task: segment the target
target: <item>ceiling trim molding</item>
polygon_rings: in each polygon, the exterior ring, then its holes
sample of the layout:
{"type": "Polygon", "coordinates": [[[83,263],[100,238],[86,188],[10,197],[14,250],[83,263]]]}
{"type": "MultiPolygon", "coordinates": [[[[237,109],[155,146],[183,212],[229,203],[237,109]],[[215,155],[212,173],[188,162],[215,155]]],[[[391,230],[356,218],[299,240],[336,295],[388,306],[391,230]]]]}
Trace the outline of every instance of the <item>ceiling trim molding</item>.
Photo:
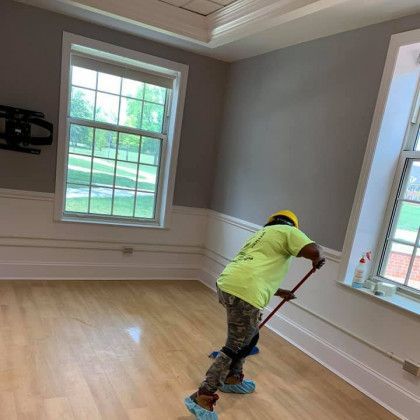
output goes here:
{"type": "Polygon", "coordinates": [[[70,8],[76,9],[80,12],[86,11],[124,23],[124,22],[191,41],[211,48],[215,48],[252,34],[320,11],[349,0],[239,0],[207,16],[203,16],[192,12],[160,1],[150,0],[16,0],[16,1],[64,13],[70,8]]]}
{"type": "Polygon", "coordinates": [[[208,22],[210,30],[209,36],[211,47],[217,47],[244,37],[279,25],[323,10],[349,0],[241,0],[208,16],[208,22]]]}
{"type": "Polygon", "coordinates": [[[15,1],[55,11],[66,13],[69,7],[81,10],[85,10],[96,14],[156,31],[173,35],[205,45],[210,42],[208,26],[206,17],[159,1],[147,0],[15,0],[15,1]]]}
{"type": "Polygon", "coordinates": [[[377,0],[370,2],[363,0],[238,0],[207,16],[203,16],[158,0],[13,0],[18,2],[49,10],[152,40],[226,61],[233,61],[313,39],[420,12],[420,3],[416,0],[400,0],[391,4],[390,0],[377,0]]]}

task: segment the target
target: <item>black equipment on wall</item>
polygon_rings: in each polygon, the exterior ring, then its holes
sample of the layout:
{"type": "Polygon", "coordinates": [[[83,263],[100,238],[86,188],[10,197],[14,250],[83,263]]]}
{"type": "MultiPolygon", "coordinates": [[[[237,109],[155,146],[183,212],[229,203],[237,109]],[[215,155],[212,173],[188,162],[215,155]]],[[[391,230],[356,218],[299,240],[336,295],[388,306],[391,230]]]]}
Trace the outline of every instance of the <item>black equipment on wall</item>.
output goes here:
{"type": "Polygon", "coordinates": [[[3,149],[34,154],[40,154],[40,150],[28,147],[30,145],[51,145],[53,141],[53,124],[45,120],[45,115],[40,112],[0,105],[0,120],[5,119],[4,132],[0,132],[0,149],[3,149]],[[32,125],[39,127],[49,133],[42,136],[32,136],[31,131],[32,125]]]}

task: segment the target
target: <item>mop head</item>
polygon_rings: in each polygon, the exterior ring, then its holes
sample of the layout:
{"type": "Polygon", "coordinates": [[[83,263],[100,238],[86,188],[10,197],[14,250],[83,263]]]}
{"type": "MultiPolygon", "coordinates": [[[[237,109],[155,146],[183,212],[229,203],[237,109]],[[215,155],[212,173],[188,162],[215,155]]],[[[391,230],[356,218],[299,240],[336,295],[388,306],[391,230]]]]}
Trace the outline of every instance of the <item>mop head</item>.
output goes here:
{"type": "Polygon", "coordinates": [[[193,414],[196,418],[198,420],[218,420],[218,416],[216,412],[212,411],[209,411],[205,409],[196,403],[191,397],[187,397],[184,401],[184,403],[189,412],[193,414]]]}
{"type": "Polygon", "coordinates": [[[247,379],[244,379],[241,383],[237,384],[224,384],[219,388],[221,392],[228,393],[244,394],[248,394],[254,392],[256,387],[255,381],[247,379]]]}
{"type": "MultiPolygon", "coordinates": [[[[255,355],[259,353],[259,348],[255,346],[251,351],[249,354],[250,355],[255,355]]],[[[214,359],[218,356],[219,352],[220,351],[213,351],[209,356],[209,358],[213,358],[214,359]]]]}

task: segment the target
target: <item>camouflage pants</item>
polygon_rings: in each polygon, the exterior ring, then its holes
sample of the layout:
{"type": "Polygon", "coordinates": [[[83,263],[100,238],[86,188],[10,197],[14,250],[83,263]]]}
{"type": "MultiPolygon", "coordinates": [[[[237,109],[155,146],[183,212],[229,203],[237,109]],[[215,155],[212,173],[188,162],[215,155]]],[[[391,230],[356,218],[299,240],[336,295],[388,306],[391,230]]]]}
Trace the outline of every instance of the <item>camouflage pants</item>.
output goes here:
{"type": "Polygon", "coordinates": [[[225,307],[227,314],[227,318],[228,330],[226,343],[219,353],[217,357],[206,373],[206,377],[199,390],[204,393],[214,393],[224,382],[228,375],[242,374],[242,370],[245,359],[258,340],[258,325],[261,318],[261,311],[257,308],[239,298],[224,292],[218,289],[219,302],[225,307]]]}

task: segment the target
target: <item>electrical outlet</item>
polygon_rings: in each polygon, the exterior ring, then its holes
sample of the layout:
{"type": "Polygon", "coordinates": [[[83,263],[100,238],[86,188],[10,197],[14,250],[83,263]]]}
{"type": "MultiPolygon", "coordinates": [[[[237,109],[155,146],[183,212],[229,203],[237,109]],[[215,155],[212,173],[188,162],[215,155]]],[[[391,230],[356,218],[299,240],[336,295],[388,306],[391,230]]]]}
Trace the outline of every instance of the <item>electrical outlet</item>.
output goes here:
{"type": "Polygon", "coordinates": [[[419,375],[420,377],[420,364],[407,360],[405,360],[403,365],[403,369],[413,375],[418,377],[419,375]]]}
{"type": "Polygon", "coordinates": [[[123,255],[132,255],[134,253],[134,249],[131,247],[123,247],[122,250],[123,255]]]}

